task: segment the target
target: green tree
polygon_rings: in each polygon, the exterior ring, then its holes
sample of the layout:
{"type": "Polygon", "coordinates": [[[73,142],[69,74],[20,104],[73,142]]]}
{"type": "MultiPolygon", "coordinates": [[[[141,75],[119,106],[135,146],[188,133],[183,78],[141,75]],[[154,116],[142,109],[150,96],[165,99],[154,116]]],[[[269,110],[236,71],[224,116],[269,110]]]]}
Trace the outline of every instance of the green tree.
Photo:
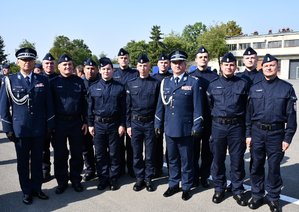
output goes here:
{"type": "Polygon", "coordinates": [[[0,64],[4,63],[2,62],[7,62],[7,54],[4,53],[4,50],[5,46],[3,38],[0,36],[0,64]]]}
{"type": "Polygon", "coordinates": [[[230,21],[225,24],[223,23],[214,25],[214,26],[209,27],[207,31],[200,35],[198,39],[198,43],[205,46],[209,52],[209,55],[210,59],[218,59],[219,66],[220,64],[220,58],[229,50],[226,43],[226,37],[239,35],[243,31],[242,30],[234,21],[230,21]]]}
{"type": "MultiPolygon", "coordinates": [[[[127,43],[127,45],[123,48],[125,49],[129,52],[130,56],[130,62],[132,66],[136,66],[139,55],[143,53],[148,54],[148,49],[149,49],[148,45],[144,40],[136,42],[137,41],[132,40],[131,41],[127,43]]],[[[150,58],[149,58],[150,60],[152,59],[150,58]]]]}
{"type": "Polygon", "coordinates": [[[206,25],[201,22],[197,22],[194,24],[185,26],[185,27],[182,33],[182,38],[186,41],[187,45],[187,50],[186,48],[187,53],[191,56],[195,55],[196,52],[199,46],[198,43],[198,39],[200,35],[207,31],[207,29],[206,25]]]}
{"type": "Polygon", "coordinates": [[[24,39],[19,46],[19,50],[21,48],[29,48],[36,49],[35,45],[36,44],[29,41],[26,39],[24,39]]]}
{"type": "Polygon", "coordinates": [[[167,51],[168,54],[175,50],[179,49],[182,50],[187,51],[187,43],[184,38],[183,40],[182,38],[178,33],[172,32],[169,35],[164,38],[163,42],[166,47],[167,51]]]}
{"type": "Polygon", "coordinates": [[[151,39],[148,44],[148,50],[149,48],[148,56],[149,56],[151,60],[151,64],[153,65],[157,63],[159,55],[162,53],[165,53],[166,49],[164,44],[161,40],[163,39],[163,34],[160,29],[160,26],[154,25],[151,29],[151,34],[150,39],[151,39]]]}
{"type": "Polygon", "coordinates": [[[56,58],[58,59],[63,53],[70,55],[72,58],[75,66],[82,64],[85,59],[92,56],[92,53],[89,48],[84,42],[83,40],[79,39],[74,39],[72,42],[68,37],[61,35],[62,36],[57,36],[54,41],[53,46],[50,50],[51,54],[56,58]]]}

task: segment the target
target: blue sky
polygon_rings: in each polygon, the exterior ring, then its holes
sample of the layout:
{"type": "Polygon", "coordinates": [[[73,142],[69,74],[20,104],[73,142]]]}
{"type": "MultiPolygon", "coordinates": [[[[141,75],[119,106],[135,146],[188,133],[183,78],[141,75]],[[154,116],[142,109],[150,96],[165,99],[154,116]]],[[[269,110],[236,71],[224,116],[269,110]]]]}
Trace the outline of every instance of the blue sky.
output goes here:
{"type": "Polygon", "coordinates": [[[14,55],[15,51],[23,40],[26,39],[31,42],[35,43],[39,58],[43,57],[53,45],[54,38],[60,35],[64,35],[71,39],[83,39],[93,53],[98,56],[102,52],[106,53],[109,57],[114,58],[117,54],[118,50],[131,40],[149,40],[150,33],[152,25],[157,25],[161,26],[161,31],[166,35],[172,32],[181,33],[183,29],[186,25],[201,22],[208,26],[227,21],[234,20],[242,29],[245,34],[250,34],[256,30],[261,34],[266,34],[270,28],[274,33],[283,28],[289,27],[295,31],[299,31],[299,2],[292,0],[277,1],[263,0],[252,0],[248,1],[236,0],[226,0],[228,1],[212,0],[205,1],[199,0],[171,0],[156,0],[146,1],[142,0],[138,1],[134,0],[110,0],[106,1],[96,0],[45,0],[41,1],[31,0],[22,1],[16,0],[5,0],[1,2],[1,28],[0,35],[3,39],[5,44],[5,53],[9,54],[8,59],[13,62],[15,59],[14,55]]]}

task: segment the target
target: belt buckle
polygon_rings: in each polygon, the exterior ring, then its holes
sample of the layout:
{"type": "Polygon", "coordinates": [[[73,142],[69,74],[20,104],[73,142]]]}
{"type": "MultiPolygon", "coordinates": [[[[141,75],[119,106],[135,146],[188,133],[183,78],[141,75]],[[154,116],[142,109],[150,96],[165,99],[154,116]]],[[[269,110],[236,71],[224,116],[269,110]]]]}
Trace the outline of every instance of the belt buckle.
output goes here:
{"type": "Polygon", "coordinates": [[[272,128],[271,125],[267,124],[262,124],[260,125],[262,130],[270,130],[271,132],[272,128]]]}

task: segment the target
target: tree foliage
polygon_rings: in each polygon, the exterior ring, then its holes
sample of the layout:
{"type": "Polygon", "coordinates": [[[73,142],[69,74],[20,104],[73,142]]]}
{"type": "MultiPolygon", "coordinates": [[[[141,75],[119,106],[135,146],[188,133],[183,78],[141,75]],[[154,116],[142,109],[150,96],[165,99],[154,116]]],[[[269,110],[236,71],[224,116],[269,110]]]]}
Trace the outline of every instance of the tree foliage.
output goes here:
{"type": "MultiPolygon", "coordinates": [[[[127,44],[124,48],[129,52],[130,56],[130,62],[132,66],[136,66],[139,55],[143,53],[148,54],[148,49],[149,49],[148,45],[144,40],[136,42],[137,41],[132,40],[131,41],[127,43],[127,44]]],[[[150,57],[149,59],[151,59],[150,57]]]]}
{"type": "Polygon", "coordinates": [[[4,50],[5,46],[4,41],[1,35],[0,37],[0,64],[4,63],[2,62],[7,62],[7,54],[4,53],[4,50]]]}
{"type": "Polygon", "coordinates": [[[187,47],[188,45],[186,41],[178,34],[174,32],[171,32],[168,36],[164,38],[163,42],[167,49],[168,53],[172,53],[171,52],[178,49],[186,51],[188,53],[187,51],[188,47],[187,47]]]}
{"type": "Polygon", "coordinates": [[[64,53],[70,55],[72,58],[75,66],[82,64],[85,59],[92,56],[92,53],[88,46],[83,42],[85,41],[81,39],[77,39],[71,40],[67,37],[62,35],[61,36],[57,36],[54,41],[53,46],[50,50],[51,54],[57,59],[64,53]]]}
{"type": "Polygon", "coordinates": [[[150,38],[151,40],[148,44],[149,51],[148,55],[152,64],[152,65],[156,64],[161,53],[166,53],[167,50],[166,47],[162,41],[163,39],[162,34],[163,36],[163,34],[160,29],[160,26],[155,25],[150,29],[152,29],[150,38]]]}

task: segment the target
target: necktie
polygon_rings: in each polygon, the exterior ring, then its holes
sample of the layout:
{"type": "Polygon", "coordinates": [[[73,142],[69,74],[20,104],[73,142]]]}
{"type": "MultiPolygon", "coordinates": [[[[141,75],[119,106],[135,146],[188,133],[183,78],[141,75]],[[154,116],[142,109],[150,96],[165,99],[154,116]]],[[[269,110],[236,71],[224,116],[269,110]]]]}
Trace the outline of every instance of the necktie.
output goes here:
{"type": "Polygon", "coordinates": [[[179,79],[179,77],[176,77],[175,80],[175,84],[178,85],[179,79]]]}
{"type": "Polygon", "coordinates": [[[30,80],[29,76],[26,76],[25,79],[28,86],[30,85],[30,80]]]}

